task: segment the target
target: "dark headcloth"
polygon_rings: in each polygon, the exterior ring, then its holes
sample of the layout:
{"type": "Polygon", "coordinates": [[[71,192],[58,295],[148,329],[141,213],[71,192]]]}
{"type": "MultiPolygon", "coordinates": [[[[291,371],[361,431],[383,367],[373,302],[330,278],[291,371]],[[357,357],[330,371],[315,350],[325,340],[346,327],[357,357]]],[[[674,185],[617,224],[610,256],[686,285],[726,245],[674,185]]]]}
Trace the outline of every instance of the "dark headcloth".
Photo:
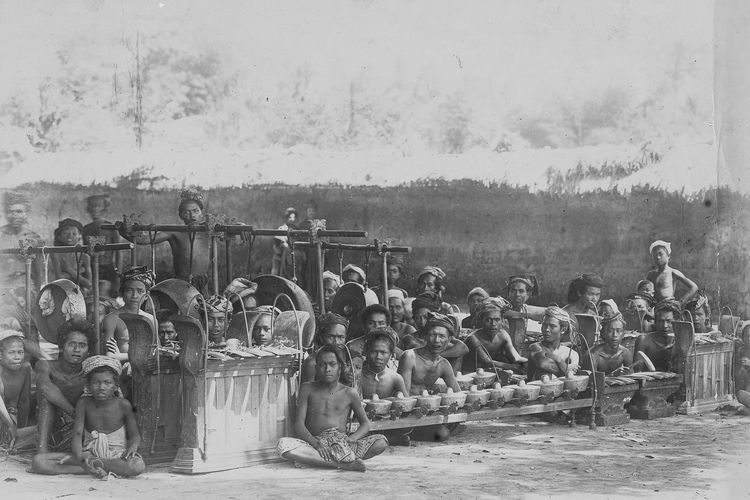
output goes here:
{"type": "Polygon", "coordinates": [[[428,318],[425,326],[424,331],[428,331],[430,327],[438,326],[445,327],[448,331],[451,336],[455,336],[456,330],[456,326],[454,322],[448,316],[437,313],[432,312],[428,314],[428,318]]]}
{"type": "Polygon", "coordinates": [[[60,221],[59,220],[58,227],[54,230],[55,238],[57,238],[65,227],[74,227],[78,228],[81,233],[83,232],[83,225],[78,221],[71,218],[67,218],[60,221]]]}
{"type": "Polygon", "coordinates": [[[673,299],[668,298],[663,300],[656,304],[654,308],[654,314],[661,312],[672,312],[676,318],[680,317],[682,311],[679,303],[673,299]]]}
{"type": "Polygon", "coordinates": [[[120,280],[123,286],[126,281],[133,280],[139,281],[145,284],[147,291],[154,285],[155,279],[154,273],[145,266],[138,266],[136,267],[131,267],[120,274],[120,280]]]}
{"type": "Polygon", "coordinates": [[[704,306],[710,309],[709,301],[707,295],[702,291],[700,291],[694,296],[685,304],[684,309],[690,311],[695,311],[704,307],[704,306]]]}
{"type": "Polygon", "coordinates": [[[442,305],[442,302],[439,297],[436,293],[431,291],[427,291],[420,294],[412,301],[411,305],[412,311],[422,308],[426,308],[433,312],[439,311],[442,305]]]}
{"type": "Polygon", "coordinates": [[[349,324],[348,320],[344,317],[336,313],[329,312],[320,316],[317,321],[317,328],[320,335],[329,327],[335,325],[342,325],[346,328],[348,328],[349,324]]]}

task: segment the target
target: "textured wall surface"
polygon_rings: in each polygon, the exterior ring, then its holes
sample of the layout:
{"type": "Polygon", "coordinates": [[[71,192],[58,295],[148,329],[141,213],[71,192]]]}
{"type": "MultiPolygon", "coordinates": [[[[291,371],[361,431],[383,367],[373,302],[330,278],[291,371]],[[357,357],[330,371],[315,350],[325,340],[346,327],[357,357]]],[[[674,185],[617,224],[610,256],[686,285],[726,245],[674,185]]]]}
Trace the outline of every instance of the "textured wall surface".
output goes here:
{"type": "MultiPolygon", "coordinates": [[[[625,196],[610,192],[556,195],[530,193],[526,190],[467,181],[382,189],[369,188],[269,186],[206,191],[207,212],[230,215],[255,227],[274,228],[279,227],[285,207],[296,206],[304,218],[304,202],[314,198],[319,206],[318,215],[328,220],[328,228],[367,230],[370,238],[393,238],[393,243],[413,246],[413,251],[407,260],[406,275],[410,280],[424,264],[440,265],[448,274],[449,296],[463,305],[466,292],[474,286],[484,286],[492,293],[500,293],[508,276],[520,272],[537,273],[543,293],[534,303],[564,302],[568,281],[581,272],[597,272],[609,283],[602,296],[622,300],[651,267],[648,245],[656,238],[673,242],[672,265],[683,272],[716,298],[720,292],[722,303],[749,314],[750,290],[747,277],[750,259],[750,236],[747,230],[749,199],[726,192],[710,192],[696,199],[645,188],[625,196]]],[[[50,240],[59,219],[70,216],[87,223],[84,198],[93,193],[110,192],[112,196],[111,219],[120,219],[123,213],[144,212],[143,223],[179,223],[176,210],[180,195],[177,191],[154,192],[125,187],[119,189],[41,185],[27,190],[33,193],[32,225],[50,240]]],[[[254,246],[252,275],[270,270],[271,239],[258,237],[254,246]]],[[[247,273],[247,245],[234,245],[236,274],[247,273]]],[[[159,246],[157,267],[163,277],[170,267],[168,245],[159,246]]],[[[364,266],[364,257],[347,251],[343,260],[364,266]]],[[[327,266],[338,269],[338,257],[331,251],[327,266]]],[[[375,259],[371,261],[372,282],[379,281],[375,259]]],[[[139,261],[147,263],[149,254],[143,247],[139,261]]]]}

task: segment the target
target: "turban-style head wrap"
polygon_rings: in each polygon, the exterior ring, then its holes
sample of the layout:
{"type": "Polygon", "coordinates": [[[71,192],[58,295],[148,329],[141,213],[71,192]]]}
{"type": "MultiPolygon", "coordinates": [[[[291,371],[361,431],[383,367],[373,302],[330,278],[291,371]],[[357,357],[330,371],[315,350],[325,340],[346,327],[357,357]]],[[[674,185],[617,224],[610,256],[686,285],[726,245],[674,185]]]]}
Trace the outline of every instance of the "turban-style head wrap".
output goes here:
{"type": "Polygon", "coordinates": [[[654,250],[659,247],[663,247],[668,255],[671,255],[671,243],[661,240],[655,240],[649,247],[649,253],[653,253],[654,250]]]}
{"type": "Polygon", "coordinates": [[[511,309],[510,303],[502,297],[488,297],[477,307],[476,312],[477,320],[481,321],[483,317],[493,311],[498,311],[502,313],[511,309]]]}
{"type": "Polygon", "coordinates": [[[292,214],[298,215],[297,210],[293,207],[288,207],[284,212],[284,218],[286,219],[292,214]]]}
{"type": "Polygon", "coordinates": [[[602,318],[601,321],[602,329],[607,326],[611,324],[616,322],[620,322],[623,326],[624,327],[625,326],[625,322],[622,315],[618,310],[614,315],[610,317],[602,318]]]}
{"type": "Polygon", "coordinates": [[[605,304],[609,306],[612,310],[615,316],[616,315],[620,314],[619,308],[616,303],[613,299],[606,299],[600,301],[600,305],[605,304]]]}
{"type": "Polygon", "coordinates": [[[135,267],[131,267],[120,274],[121,288],[124,286],[125,282],[133,280],[142,282],[148,291],[154,285],[155,279],[154,273],[145,266],[137,266],[135,267]]]}
{"type": "Polygon", "coordinates": [[[431,312],[428,315],[427,321],[424,330],[426,333],[431,328],[437,326],[445,327],[448,331],[451,336],[455,336],[456,330],[456,326],[451,317],[442,314],[431,312]]]}
{"type": "Polygon", "coordinates": [[[59,222],[57,227],[54,232],[55,244],[63,244],[59,240],[61,234],[63,230],[67,227],[76,227],[79,231],[79,233],[83,234],[83,225],[78,221],[71,218],[67,218],[60,221],[59,222]]]}
{"type": "Polygon", "coordinates": [[[243,299],[247,296],[255,294],[258,288],[258,284],[245,278],[240,277],[232,280],[228,286],[224,289],[224,294],[233,303],[243,299]]]}
{"type": "Polygon", "coordinates": [[[635,292],[630,294],[626,298],[626,300],[636,300],[640,299],[645,301],[650,309],[655,305],[655,301],[652,295],[646,293],[640,292],[635,292]]]}
{"type": "Polygon", "coordinates": [[[705,308],[707,312],[710,312],[710,308],[709,301],[707,295],[703,291],[699,291],[698,293],[687,302],[684,308],[685,310],[693,312],[698,310],[702,308],[705,308]]]}
{"type": "Polygon", "coordinates": [[[223,296],[219,295],[215,295],[208,298],[202,299],[204,300],[198,299],[198,309],[201,314],[206,314],[210,315],[219,314],[228,314],[231,312],[232,308],[228,300],[223,296]]]}
{"type": "Polygon", "coordinates": [[[325,272],[324,270],[323,277],[322,275],[323,280],[329,280],[333,281],[336,285],[336,288],[340,287],[342,283],[341,281],[341,277],[334,273],[330,271],[326,270],[325,272]]]}
{"type": "Polygon", "coordinates": [[[563,325],[569,326],[571,322],[571,318],[567,312],[561,308],[556,306],[550,306],[545,309],[544,316],[556,319],[563,325]]]}
{"type": "Polygon", "coordinates": [[[364,271],[359,267],[355,265],[351,264],[347,264],[342,271],[342,276],[348,272],[352,271],[358,274],[359,274],[360,278],[361,279],[360,284],[364,284],[366,281],[366,275],[364,271]]]}
{"type": "Polygon", "coordinates": [[[105,210],[109,209],[111,203],[109,194],[95,194],[97,195],[92,195],[85,198],[86,203],[87,205],[87,209],[90,210],[93,204],[98,201],[102,201],[104,205],[105,210]]]}
{"type": "Polygon", "coordinates": [[[262,305],[264,306],[259,306],[248,311],[255,313],[259,315],[270,315],[274,318],[280,314],[281,314],[281,310],[277,308],[270,305],[262,305]]]}
{"type": "Polygon", "coordinates": [[[485,299],[490,297],[487,291],[480,287],[474,287],[468,294],[467,298],[467,302],[471,301],[472,297],[478,295],[485,299]]]}
{"type": "Polygon", "coordinates": [[[178,210],[180,212],[182,212],[183,208],[186,203],[191,201],[196,203],[202,211],[204,209],[203,200],[203,194],[197,190],[187,189],[180,192],[180,204],[178,210]]]}
{"type": "Polygon", "coordinates": [[[22,204],[28,211],[30,205],[30,200],[29,196],[21,193],[15,192],[6,192],[4,196],[4,208],[6,212],[9,210],[12,205],[22,204]]]}
{"type": "Polygon", "coordinates": [[[366,337],[364,347],[364,353],[370,352],[369,351],[376,340],[383,338],[387,339],[391,353],[395,350],[395,347],[398,342],[398,334],[390,327],[385,327],[383,328],[377,328],[369,332],[366,337]]]}
{"type": "Polygon", "coordinates": [[[12,338],[16,338],[22,341],[25,339],[24,334],[20,331],[8,329],[10,330],[6,330],[0,331],[0,347],[2,347],[5,340],[12,338]]]}
{"type": "Polygon", "coordinates": [[[673,299],[668,298],[663,300],[656,304],[654,308],[654,312],[655,316],[658,312],[672,312],[675,318],[675,319],[679,319],[682,311],[679,302],[673,299]]]}
{"type": "Polygon", "coordinates": [[[442,306],[442,302],[439,297],[436,293],[431,291],[427,291],[420,294],[412,301],[411,306],[413,312],[417,311],[417,310],[422,308],[426,308],[433,312],[438,312],[442,306]]]}
{"type": "Polygon", "coordinates": [[[527,288],[528,292],[530,296],[535,296],[539,293],[538,281],[534,275],[514,275],[509,278],[507,282],[507,288],[509,291],[512,284],[518,282],[525,284],[527,288]]]}
{"type": "Polygon", "coordinates": [[[403,304],[405,300],[404,292],[399,289],[389,289],[387,295],[388,299],[395,298],[399,298],[397,299],[401,300],[403,304]]]}
{"type": "Polygon", "coordinates": [[[342,325],[346,328],[348,328],[349,324],[348,320],[344,317],[336,313],[329,312],[320,316],[317,320],[317,328],[318,334],[322,336],[326,332],[328,328],[334,325],[342,325]]]}
{"type": "Polygon", "coordinates": [[[82,362],[82,368],[84,376],[88,376],[93,371],[99,368],[106,368],[112,370],[118,378],[122,372],[122,367],[119,361],[113,357],[101,355],[95,355],[87,358],[82,362]]]}
{"type": "Polygon", "coordinates": [[[418,282],[423,276],[428,275],[433,275],[437,279],[441,281],[446,279],[446,274],[443,270],[438,267],[434,266],[425,266],[420,272],[417,277],[418,282]]]}

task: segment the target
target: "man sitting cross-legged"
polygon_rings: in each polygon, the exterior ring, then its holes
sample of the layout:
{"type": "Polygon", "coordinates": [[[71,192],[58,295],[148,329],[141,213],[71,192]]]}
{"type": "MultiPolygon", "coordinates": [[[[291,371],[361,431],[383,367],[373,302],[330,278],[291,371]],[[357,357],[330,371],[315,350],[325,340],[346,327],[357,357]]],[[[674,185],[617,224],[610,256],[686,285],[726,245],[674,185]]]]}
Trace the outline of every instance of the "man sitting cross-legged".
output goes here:
{"type": "Polygon", "coordinates": [[[295,432],[301,439],[286,437],[279,439],[278,452],[285,459],[305,465],[360,471],[366,470],[363,461],[380,454],[388,447],[388,440],[381,434],[368,435],[370,424],[356,390],[339,382],[342,369],[345,363],[341,353],[341,348],[331,345],[325,345],[316,354],[316,380],[303,384],[300,389],[295,424],[295,432]],[[351,410],[359,423],[358,429],[349,436],[345,434],[348,416],[351,410]]]}

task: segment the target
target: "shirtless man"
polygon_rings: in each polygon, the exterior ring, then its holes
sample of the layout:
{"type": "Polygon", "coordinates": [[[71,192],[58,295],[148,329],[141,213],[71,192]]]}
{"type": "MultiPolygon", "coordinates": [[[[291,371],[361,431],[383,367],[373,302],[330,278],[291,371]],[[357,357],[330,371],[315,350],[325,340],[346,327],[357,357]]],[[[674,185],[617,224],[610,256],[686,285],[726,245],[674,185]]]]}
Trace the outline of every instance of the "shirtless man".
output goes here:
{"type": "Polygon", "coordinates": [[[527,359],[521,356],[514,347],[510,335],[503,328],[503,312],[510,308],[510,304],[501,297],[485,299],[477,310],[477,321],[481,328],[471,333],[465,340],[469,352],[464,358],[462,365],[463,371],[472,372],[478,368],[493,369],[507,369],[518,371],[521,364],[526,363],[527,359]]]}
{"type": "Polygon", "coordinates": [[[61,351],[58,360],[39,360],[36,365],[38,402],[37,449],[38,453],[47,453],[51,451],[68,451],[71,445],[75,408],[76,403],[83,393],[86,381],[82,371],[82,363],[89,353],[89,346],[93,341],[94,333],[88,324],[63,324],[59,329],[58,342],[61,351]]]}
{"type": "Polygon", "coordinates": [[[656,371],[669,371],[671,358],[672,348],[674,344],[672,321],[681,317],[681,311],[679,303],[673,300],[664,300],[656,305],[655,310],[655,321],[654,325],[655,331],[639,336],[637,340],[634,349],[636,354],[640,351],[644,353],[652,362],[656,371]]]}
{"type": "MultiPolygon", "coordinates": [[[[101,229],[101,225],[113,223],[105,219],[110,206],[110,198],[108,194],[99,194],[90,196],[86,198],[86,209],[92,219],[92,223],[86,224],[83,228],[83,238],[84,244],[88,245],[90,237],[103,237],[106,244],[114,244],[123,242],[125,240],[114,230],[106,231],[101,229]]],[[[123,265],[123,252],[117,251],[100,252],[99,259],[99,279],[109,281],[111,285],[111,290],[118,290],[120,286],[119,279],[119,270],[123,265]]]]}
{"type": "Polygon", "coordinates": [[[376,329],[368,334],[368,338],[365,344],[365,360],[361,380],[361,396],[368,399],[373,398],[373,394],[377,394],[381,399],[395,395],[399,392],[408,394],[402,376],[387,366],[388,362],[392,357],[395,346],[388,332],[380,329],[376,329]]]}
{"type": "Polygon", "coordinates": [[[141,307],[146,300],[150,289],[154,283],[154,274],[144,266],[130,268],[121,274],[120,280],[121,284],[120,292],[125,303],[123,307],[108,314],[102,321],[102,337],[103,347],[108,355],[123,363],[128,362],[129,338],[129,333],[125,323],[118,317],[123,313],[139,314],[151,320],[153,328],[157,329],[152,315],[141,310],[141,307]]]}
{"type": "Polygon", "coordinates": [[[600,277],[595,274],[584,273],[572,280],[569,286],[566,306],[562,308],[569,314],[571,321],[577,325],[574,314],[597,314],[596,305],[600,302],[601,293],[604,283],[600,277]]]}
{"type": "Polygon", "coordinates": [[[647,273],[646,278],[654,284],[654,297],[657,302],[668,299],[678,300],[680,307],[684,306],[698,291],[698,286],[681,272],[669,266],[669,261],[671,254],[671,244],[661,240],[657,240],[650,245],[649,250],[656,268],[647,273]],[[677,298],[675,292],[678,285],[683,286],[686,290],[681,297],[677,298]]]}
{"type": "MultiPolygon", "coordinates": [[[[158,244],[166,242],[170,244],[175,277],[189,282],[202,293],[206,292],[208,281],[210,246],[210,239],[207,232],[160,232],[155,235],[154,243],[158,244]],[[192,247],[192,268],[191,265],[191,237],[195,237],[192,247]]],[[[196,191],[186,190],[181,193],[181,201],[178,208],[178,213],[180,218],[186,226],[200,226],[204,221],[203,206],[203,197],[201,193],[196,191]]],[[[150,239],[147,233],[140,233],[136,238],[137,244],[150,244],[150,239]]],[[[126,238],[132,240],[132,235],[123,234],[123,229],[120,233],[126,238]]]]}
{"type": "MultiPolygon", "coordinates": [[[[201,324],[205,327],[209,348],[221,348],[226,346],[226,335],[228,327],[230,323],[232,308],[228,300],[223,296],[217,295],[198,301],[198,310],[201,324]]],[[[260,318],[254,324],[252,336],[254,340],[256,335],[255,329],[260,318]]],[[[270,322],[267,329],[270,333],[270,322]]]]}
{"type": "Polygon", "coordinates": [[[399,362],[398,373],[403,377],[405,386],[411,395],[420,395],[423,390],[431,390],[438,378],[442,378],[448,386],[456,392],[460,391],[453,369],[449,361],[442,356],[447,346],[454,328],[453,324],[448,317],[435,314],[429,318],[425,327],[426,338],[427,342],[425,346],[405,351],[399,362]]]}
{"type": "Polygon", "coordinates": [[[602,331],[601,333],[603,342],[593,347],[590,352],[590,356],[585,354],[581,365],[586,369],[590,370],[603,372],[607,375],[615,376],[626,375],[632,373],[633,356],[632,352],[621,344],[625,330],[625,323],[621,316],[618,314],[610,318],[602,319],[602,331]]]}
{"type": "Polygon", "coordinates": [[[356,390],[345,385],[339,381],[344,362],[336,346],[323,346],[316,355],[316,380],[302,384],[299,394],[295,423],[295,433],[300,439],[286,437],[279,440],[278,453],[287,460],[305,465],[332,468],[337,468],[365,472],[365,467],[363,461],[380,454],[388,447],[388,440],[381,434],[368,435],[370,424],[356,390]],[[358,429],[350,435],[346,435],[347,420],[351,411],[359,423],[358,429]]]}
{"type": "Polygon", "coordinates": [[[32,441],[35,431],[34,427],[27,427],[30,410],[31,366],[25,359],[24,338],[21,332],[12,330],[0,331],[0,445],[12,450],[17,446],[22,449],[32,441]],[[9,438],[9,442],[4,442],[4,438],[9,438]]]}
{"type": "MultiPolygon", "coordinates": [[[[319,348],[325,345],[344,345],[346,340],[346,333],[348,326],[348,321],[342,316],[335,313],[326,313],[318,318],[317,323],[317,330],[315,340],[315,345],[319,348]]],[[[301,382],[305,382],[314,380],[316,370],[315,357],[314,354],[307,357],[303,362],[301,374],[301,382]]]]}
{"type": "Polygon", "coordinates": [[[557,376],[563,376],[570,372],[576,373],[579,368],[579,355],[569,347],[560,345],[561,336],[569,331],[571,321],[567,312],[557,306],[551,306],[546,309],[542,324],[542,340],[529,346],[528,379],[533,380],[539,379],[545,374],[553,374],[557,376]]]}
{"type": "Polygon", "coordinates": [[[518,317],[539,321],[543,319],[545,308],[526,304],[530,298],[537,294],[537,282],[535,277],[531,275],[515,275],[508,278],[507,289],[507,296],[511,306],[510,310],[506,311],[503,316],[507,318],[518,317]]]}
{"type": "MultiPolygon", "coordinates": [[[[412,307],[414,315],[415,323],[418,329],[415,333],[405,335],[401,340],[399,347],[404,350],[422,347],[427,344],[426,331],[426,325],[430,317],[439,311],[441,302],[433,292],[427,292],[420,295],[412,301],[412,307]]],[[[460,370],[463,357],[470,351],[465,343],[454,336],[454,330],[451,328],[451,337],[445,350],[443,351],[442,356],[448,360],[453,367],[454,371],[460,370]]]]}

